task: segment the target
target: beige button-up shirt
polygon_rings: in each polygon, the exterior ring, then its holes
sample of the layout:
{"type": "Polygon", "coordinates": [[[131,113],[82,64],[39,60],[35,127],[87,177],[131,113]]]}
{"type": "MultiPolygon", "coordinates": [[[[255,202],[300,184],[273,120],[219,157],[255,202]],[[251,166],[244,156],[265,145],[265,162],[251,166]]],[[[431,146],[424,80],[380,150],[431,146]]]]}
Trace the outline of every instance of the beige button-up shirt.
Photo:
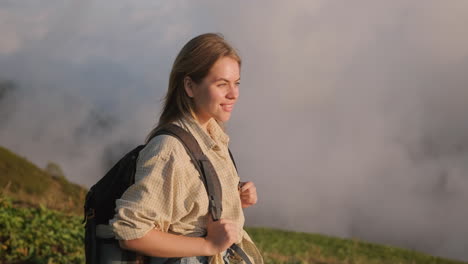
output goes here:
{"type": "MultiPolygon", "coordinates": [[[[209,203],[205,187],[198,171],[192,163],[190,158],[181,142],[172,136],[160,135],[152,139],[141,151],[138,158],[134,184],[116,202],[116,215],[109,222],[112,231],[117,239],[126,240],[140,238],[153,228],[166,232],[193,237],[199,237],[206,236],[206,229],[208,217],[209,203]]],[[[194,118],[184,118],[174,123],[191,133],[196,139],[205,155],[209,158],[218,174],[222,189],[222,201],[223,211],[221,217],[235,221],[239,227],[239,240],[237,244],[245,251],[253,263],[264,263],[259,251],[243,228],[245,220],[238,190],[239,176],[229,156],[228,147],[229,138],[217,122],[213,118],[207,123],[207,134],[194,118]]],[[[221,254],[210,257],[210,264],[224,264],[221,254]]]]}

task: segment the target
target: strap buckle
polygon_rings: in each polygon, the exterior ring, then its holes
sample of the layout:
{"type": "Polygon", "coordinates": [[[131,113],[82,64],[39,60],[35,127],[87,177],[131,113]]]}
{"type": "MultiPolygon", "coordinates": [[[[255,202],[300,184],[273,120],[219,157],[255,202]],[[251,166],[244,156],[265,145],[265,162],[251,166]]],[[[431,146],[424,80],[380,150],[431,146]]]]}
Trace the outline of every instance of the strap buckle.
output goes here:
{"type": "Polygon", "coordinates": [[[228,249],[230,249],[237,253],[238,256],[247,264],[252,264],[252,263],[247,255],[241,247],[236,244],[232,244],[230,248],[228,249]]]}

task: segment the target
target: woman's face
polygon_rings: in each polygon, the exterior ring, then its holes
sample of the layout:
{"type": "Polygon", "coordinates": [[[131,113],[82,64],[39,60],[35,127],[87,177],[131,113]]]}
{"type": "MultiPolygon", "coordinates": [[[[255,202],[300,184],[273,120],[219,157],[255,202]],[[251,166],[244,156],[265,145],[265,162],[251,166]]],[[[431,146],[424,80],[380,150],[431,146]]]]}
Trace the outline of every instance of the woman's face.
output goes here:
{"type": "Polygon", "coordinates": [[[228,121],[231,115],[234,105],[238,99],[239,93],[240,71],[238,62],[230,57],[222,57],[216,61],[205,78],[198,84],[195,83],[187,77],[184,81],[186,92],[194,100],[195,106],[195,113],[199,122],[203,125],[211,118],[224,122],[228,121]]]}

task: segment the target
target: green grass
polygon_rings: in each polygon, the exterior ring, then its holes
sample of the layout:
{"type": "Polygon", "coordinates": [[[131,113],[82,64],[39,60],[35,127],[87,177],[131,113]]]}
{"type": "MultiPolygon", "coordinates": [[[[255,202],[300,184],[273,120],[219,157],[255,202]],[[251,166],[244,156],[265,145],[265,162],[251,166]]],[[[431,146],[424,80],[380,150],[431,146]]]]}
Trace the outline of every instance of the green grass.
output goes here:
{"type": "MultiPolygon", "coordinates": [[[[68,263],[84,263],[84,254],[83,247],[84,231],[80,216],[66,214],[43,207],[35,208],[26,208],[14,205],[10,199],[0,195],[0,263],[6,264],[13,263],[19,264],[34,263],[42,264],[49,263],[63,264],[68,263]]],[[[265,228],[246,228],[260,250],[266,263],[277,264],[366,264],[388,263],[395,264],[461,264],[465,262],[449,260],[428,255],[413,251],[355,240],[349,240],[314,234],[295,232],[265,228]]]]}
{"type": "MultiPolygon", "coordinates": [[[[84,263],[84,254],[83,247],[84,231],[81,221],[81,217],[74,215],[69,215],[43,207],[35,208],[25,208],[14,205],[10,199],[0,195],[0,263],[16,263],[20,264],[33,263],[43,264],[50,263],[62,264],[71,263],[84,263]]],[[[387,263],[396,264],[454,264],[463,262],[444,259],[423,254],[418,252],[387,246],[368,243],[356,240],[349,240],[314,234],[295,232],[264,228],[246,228],[260,250],[266,263],[277,264],[367,264],[387,263]]]]}
{"type": "Polygon", "coordinates": [[[316,234],[294,232],[265,228],[247,228],[247,231],[262,252],[267,263],[296,263],[359,264],[372,264],[376,263],[401,264],[460,264],[465,262],[445,259],[424,254],[419,252],[388,246],[370,243],[358,240],[344,239],[316,234]]]}
{"type": "Polygon", "coordinates": [[[0,263],[30,264],[34,263],[41,264],[64,263],[79,264],[84,263],[83,241],[84,237],[83,229],[79,217],[48,209],[44,207],[34,208],[27,208],[14,206],[11,199],[0,195],[0,263]]]}

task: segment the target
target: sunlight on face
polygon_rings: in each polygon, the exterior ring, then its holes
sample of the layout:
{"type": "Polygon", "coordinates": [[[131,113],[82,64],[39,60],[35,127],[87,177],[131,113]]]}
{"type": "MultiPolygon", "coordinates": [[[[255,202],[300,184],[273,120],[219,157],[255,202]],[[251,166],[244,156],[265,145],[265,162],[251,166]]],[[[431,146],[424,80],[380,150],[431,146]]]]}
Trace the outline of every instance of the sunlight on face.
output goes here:
{"type": "Polygon", "coordinates": [[[195,111],[198,121],[203,125],[211,118],[224,122],[229,121],[234,105],[238,99],[239,93],[240,69],[237,61],[230,57],[222,57],[216,61],[210,70],[207,76],[202,80],[200,84],[193,84],[192,91],[195,104],[195,111]]]}

